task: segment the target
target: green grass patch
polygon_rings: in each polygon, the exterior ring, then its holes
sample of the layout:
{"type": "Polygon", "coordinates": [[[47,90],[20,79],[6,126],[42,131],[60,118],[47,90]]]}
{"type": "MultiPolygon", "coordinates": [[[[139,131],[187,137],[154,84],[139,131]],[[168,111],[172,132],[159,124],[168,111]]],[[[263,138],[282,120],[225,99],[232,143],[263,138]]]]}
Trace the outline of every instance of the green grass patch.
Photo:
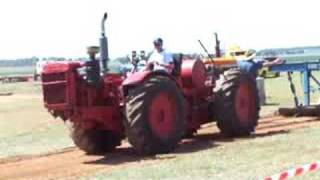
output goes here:
{"type": "MultiPolygon", "coordinates": [[[[274,78],[269,78],[265,79],[266,104],[267,105],[263,105],[260,113],[262,116],[271,114],[275,112],[280,107],[295,107],[294,101],[294,97],[292,93],[290,88],[290,84],[286,73],[281,73],[280,77],[274,78]]],[[[295,86],[296,94],[298,98],[300,104],[304,104],[303,80],[303,75],[299,72],[295,72],[292,76],[293,82],[295,86]]],[[[315,82],[311,80],[311,85],[313,90],[310,97],[311,104],[319,103],[318,102],[320,98],[320,94],[319,90],[315,90],[320,88],[315,82]]],[[[313,75],[320,81],[320,72],[313,72],[313,75]]]]}
{"type": "Polygon", "coordinates": [[[34,72],[34,66],[17,66],[15,67],[0,67],[0,76],[19,75],[32,75],[34,72]]]}
{"type": "Polygon", "coordinates": [[[40,82],[18,82],[16,83],[6,83],[4,84],[0,83],[0,93],[11,92],[15,94],[26,95],[37,95],[40,97],[42,92],[42,88],[40,82]]]}
{"type": "MultiPolygon", "coordinates": [[[[278,173],[285,170],[294,168],[299,165],[310,163],[320,158],[319,149],[320,151],[320,133],[319,128],[311,128],[307,129],[302,129],[283,134],[258,138],[237,139],[229,143],[209,142],[217,145],[216,146],[196,152],[181,154],[173,154],[173,159],[151,162],[147,165],[137,165],[133,167],[122,168],[108,173],[101,172],[82,179],[182,179],[222,179],[226,180],[243,179],[253,180],[278,173]]],[[[157,158],[167,155],[161,155],[157,158]]],[[[316,175],[310,175],[311,177],[316,175]]]]}
{"type": "Polygon", "coordinates": [[[28,82],[24,83],[0,84],[0,92],[9,91],[15,94],[12,96],[8,96],[0,97],[0,125],[1,129],[0,134],[0,158],[10,156],[26,154],[36,154],[51,151],[73,145],[68,135],[66,127],[60,119],[54,119],[43,106],[41,95],[41,90],[40,85],[28,82]]]}

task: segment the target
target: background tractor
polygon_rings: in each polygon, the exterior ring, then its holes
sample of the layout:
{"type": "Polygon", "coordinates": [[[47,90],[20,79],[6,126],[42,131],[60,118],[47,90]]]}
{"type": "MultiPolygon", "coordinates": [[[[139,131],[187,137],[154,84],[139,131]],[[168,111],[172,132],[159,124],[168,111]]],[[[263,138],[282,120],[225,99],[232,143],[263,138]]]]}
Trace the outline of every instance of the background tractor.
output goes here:
{"type": "Polygon", "coordinates": [[[230,69],[223,72],[217,71],[218,64],[206,63],[199,59],[185,59],[182,54],[174,54],[174,70],[172,74],[161,71],[146,70],[133,73],[128,76],[112,73],[108,70],[108,45],[104,25],[107,18],[106,13],[102,20],[102,30],[99,47],[88,47],[90,61],[83,63],[79,62],[53,63],[46,65],[42,74],[42,81],[44,105],[53,116],[59,117],[70,124],[71,136],[76,146],[90,154],[103,154],[114,149],[126,136],[131,144],[139,153],[146,154],[168,153],[174,149],[181,139],[196,132],[202,124],[215,121],[222,133],[228,136],[237,136],[248,135],[256,128],[259,112],[259,105],[255,80],[248,74],[241,72],[237,69],[230,69]],[[95,57],[100,51],[100,61],[95,57]],[[80,69],[85,69],[85,73],[81,73],[80,69]]]}
{"type": "MultiPolygon", "coordinates": [[[[238,45],[232,45],[228,47],[224,53],[224,54],[221,53],[220,46],[220,41],[218,40],[218,36],[216,32],[215,35],[215,45],[216,43],[215,50],[215,57],[210,57],[210,55],[205,48],[199,39],[200,44],[204,50],[205,50],[208,55],[208,58],[204,58],[204,62],[208,64],[212,64],[213,63],[217,66],[219,66],[219,68],[224,70],[232,68],[236,68],[238,65],[237,61],[243,61],[247,59],[247,54],[249,53],[249,49],[243,49],[238,45]]],[[[272,77],[279,77],[281,73],[272,71],[269,67],[264,67],[259,70],[258,75],[261,77],[267,78],[272,77]]],[[[257,57],[268,61],[272,61],[277,58],[275,57],[257,57]]]]}

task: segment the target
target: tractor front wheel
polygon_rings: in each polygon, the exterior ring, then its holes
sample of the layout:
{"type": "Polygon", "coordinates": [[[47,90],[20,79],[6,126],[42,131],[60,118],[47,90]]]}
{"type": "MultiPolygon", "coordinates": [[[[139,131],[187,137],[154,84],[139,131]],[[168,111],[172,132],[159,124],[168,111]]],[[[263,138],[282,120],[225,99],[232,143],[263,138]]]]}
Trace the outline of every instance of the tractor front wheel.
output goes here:
{"type": "Polygon", "coordinates": [[[185,117],[184,98],[180,90],[175,82],[166,76],[153,75],[152,77],[145,80],[143,84],[128,90],[128,94],[126,98],[126,114],[127,116],[125,124],[128,140],[139,153],[144,154],[150,154],[167,153],[173,150],[184,134],[185,126],[185,117]]]}
{"type": "Polygon", "coordinates": [[[219,85],[215,90],[217,96],[217,100],[214,106],[215,117],[217,118],[217,123],[218,127],[222,133],[228,136],[239,136],[248,135],[255,130],[259,116],[260,105],[259,104],[258,90],[257,88],[255,79],[249,74],[241,72],[236,69],[227,70],[217,83],[219,85]]]}
{"type": "Polygon", "coordinates": [[[104,154],[113,150],[114,150],[116,146],[120,145],[121,141],[121,137],[113,132],[99,129],[85,129],[79,124],[75,123],[71,123],[70,126],[70,135],[73,140],[75,145],[82,150],[91,155],[99,155],[104,154]]]}

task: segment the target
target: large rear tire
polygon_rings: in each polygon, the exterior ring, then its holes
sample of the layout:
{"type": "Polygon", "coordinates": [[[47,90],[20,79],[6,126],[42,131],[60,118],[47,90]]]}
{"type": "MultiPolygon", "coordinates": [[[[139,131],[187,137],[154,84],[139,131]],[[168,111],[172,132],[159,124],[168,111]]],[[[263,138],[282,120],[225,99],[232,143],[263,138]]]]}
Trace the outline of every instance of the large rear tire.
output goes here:
{"type": "Polygon", "coordinates": [[[139,153],[144,154],[150,154],[167,153],[173,150],[184,135],[186,115],[184,105],[184,98],[180,90],[175,82],[169,78],[164,76],[154,75],[153,76],[144,81],[144,83],[136,87],[130,88],[126,97],[126,114],[127,116],[125,124],[128,140],[139,153]]]}
{"type": "Polygon", "coordinates": [[[110,131],[103,130],[99,129],[85,129],[78,124],[76,123],[71,123],[70,126],[70,135],[73,140],[75,145],[82,150],[91,155],[100,155],[114,150],[116,146],[120,145],[121,141],[121,137],[110,131]]]}
{"type": "Polygon", "coordinates": [[[217,100],[214,106],[215,117],[217,118],[217,125],[220,130],[224,135],[233,137],[236,136],[241,136],[250,135],[255,129],[259,116],[260,107],[259,102],[258,91],[255,79],[249,74],[241,72],[236,69],[231,69],[224,72],[224,74],[217,82],[217,87],[215,91],[217,95],[217,100]]]}

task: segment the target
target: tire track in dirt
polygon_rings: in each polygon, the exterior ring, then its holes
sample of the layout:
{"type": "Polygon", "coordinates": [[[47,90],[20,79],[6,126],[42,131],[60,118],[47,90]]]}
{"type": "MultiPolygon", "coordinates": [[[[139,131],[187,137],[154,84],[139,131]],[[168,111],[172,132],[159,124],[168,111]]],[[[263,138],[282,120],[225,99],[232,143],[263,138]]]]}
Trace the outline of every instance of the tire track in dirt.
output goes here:
{"type": "MultiPolygon", "coordinates": [[[[0,159],[0,179],[63,179],[74,179],[81,176],[101,171],[106,172],[118,169],[134,166],[143,166],[152,163],[152,164],[165,159],[170,159],[182,154],[200,151],[206,149],[214,147],[210,141],[219,141],[219,144],[230,143],[222,136],[214,123],[210,123],[205,125],[199,132],[195,138],[184,140],[175,152],[170,154],[152,157],[148,157],[138,156],[130,146],[128,143],[123,143],[123,145],[115,150],[115,152],[102,156],[88,156],[83,152],[74,147],[63,149],[59,151],[38,155],[18,156],[4,159],[0,159]]],[[[318,126],[320,127],[320,123],[319,118],[314,117],[287,118],[279,116],[274,117],[266,117],[260,120],[255,134],[250,137],[254,138],[270,136],[277,134],[288,133],[292,130],[299,128],[318,126]]]]}
{"type": "MultiPolygon", "coordinates": [[[[70,178],[87,174],[95,172],[102,170],[106,171],[127,166],[131,164],[136,164],[143,159],[134,154],[133,150],[131,148],[122,146],[114,153],[109,154],[105,156],[88,156],[82,151],[75,148],[70,148],[67,150],[62,151],[58,153],[53,153],[42,155],[29,156],[21,157],[14,159],[3,160],[0,164],[0,179],[49,179],[70,178]]],[[[145,160],[149,160],[146,157],[145,160]]]]}

